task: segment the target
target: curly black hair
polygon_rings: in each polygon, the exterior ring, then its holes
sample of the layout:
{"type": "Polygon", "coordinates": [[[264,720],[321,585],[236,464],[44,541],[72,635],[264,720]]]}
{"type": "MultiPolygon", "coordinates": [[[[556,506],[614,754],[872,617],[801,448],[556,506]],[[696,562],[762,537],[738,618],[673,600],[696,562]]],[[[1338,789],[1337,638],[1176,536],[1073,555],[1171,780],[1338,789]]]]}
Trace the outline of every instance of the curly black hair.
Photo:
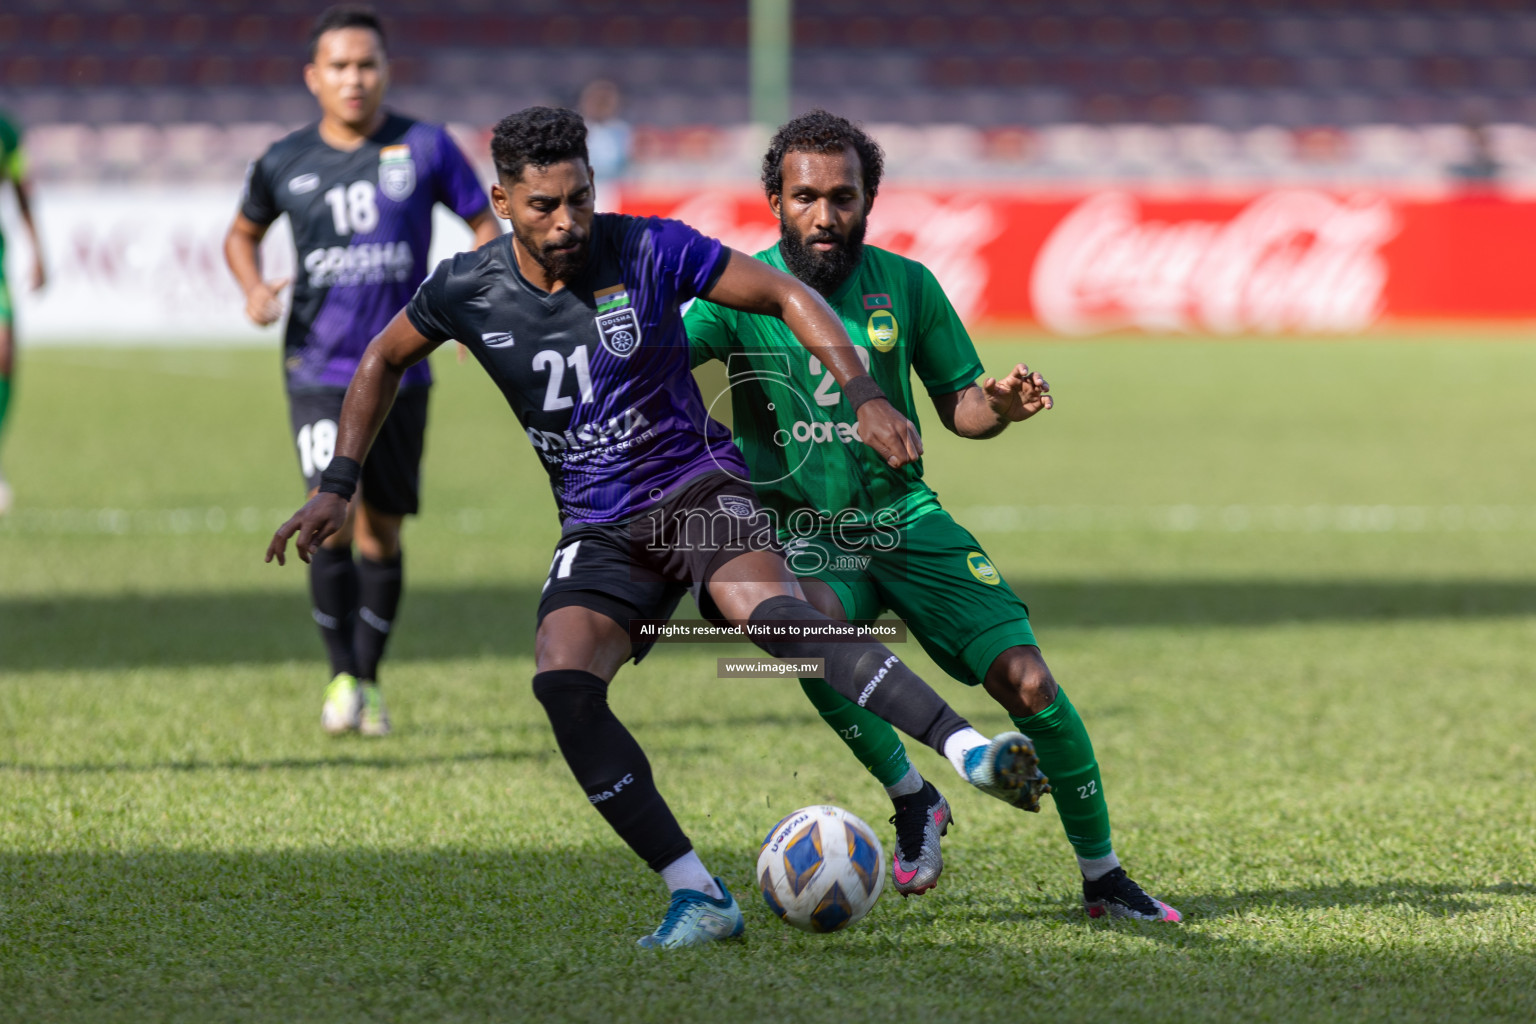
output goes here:
{"type": "Polygon", "coordinates": [[[377,35],[381,48],[387,49],[387,40],[381,19],[373,7],[365,4],[341,4],[327,8],[317,17],[309,36],[309,58],[314,59],[321,36],[330,31],[348,28],[362,28],[371,30],[377,35]]]}
{"type": "Polygon", "coordinates": [[[568,109],[533,106],[503,118],[495,127],[491,141],[491,155],[498,174],[510,181],[518,180],[526,166],[544,167],[579,157],[590,165],[587,146],[587,129],[582,116],[568,109]]]}
{"type": "Polygon", "coordinates": [[[884,155],[880,146],[858,126],[847,119],[820,109],[816,109],[793,119],[782,126],[774,135],[763,160],[762,180],[767,196],[781,195],[783,186],[782,165],[785,157],[789,152],[838,153],[851,146],[859,157],[866,199],[871,200],[876,196],[883,172],[884,155]]]}

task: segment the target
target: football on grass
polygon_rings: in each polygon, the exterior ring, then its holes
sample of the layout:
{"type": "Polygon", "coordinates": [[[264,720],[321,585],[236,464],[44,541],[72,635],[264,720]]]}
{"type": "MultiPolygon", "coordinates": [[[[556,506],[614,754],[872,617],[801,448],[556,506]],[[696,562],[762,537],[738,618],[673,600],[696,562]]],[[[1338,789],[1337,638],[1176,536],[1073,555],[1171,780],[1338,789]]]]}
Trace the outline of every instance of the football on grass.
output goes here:
{"type": "Polygon", "coordinates": [[[810,806],[796,811],[777,822],[764,840],[757,863],[757,874],[763,897],[776,916],[795,927],[811,932],[831,932],[847,927],[862,918],[876,902],[883,885],[885,868],[883,846],[868,825],[855,815],[835,806],[810,806]]]}

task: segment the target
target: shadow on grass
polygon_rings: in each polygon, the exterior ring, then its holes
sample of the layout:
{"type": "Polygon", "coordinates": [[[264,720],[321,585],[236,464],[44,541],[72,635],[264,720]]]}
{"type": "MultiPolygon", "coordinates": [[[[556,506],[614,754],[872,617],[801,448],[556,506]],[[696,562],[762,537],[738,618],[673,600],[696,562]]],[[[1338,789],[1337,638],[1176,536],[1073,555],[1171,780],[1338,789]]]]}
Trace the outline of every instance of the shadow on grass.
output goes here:
{"type": "MultiPolygon", "coordinates": [[[[144,595],[0,598],[0,670],[87,669],[315,660],[320,656],[305,598],[296,592],[236,592],[144,595]]],[[[1418,620],[1536,615],[1536,582],[1470,581],[1334,582],[1098,580],[1021,582],[1020,588],[1041,628],[1165,626],[1256,626],[1298,622],[1418,620]]],[[[412,586],[407,592],[391,656],[395,661],[531,656],[538,587],[521,585],[460,587],[412,586]]],[[[694,614],[687,601],[681,615],[694,614]]]]}
{"type": "Polygon", "coordinates": [[[1511,882],[1471,886],[1393,882],[1373,885],[1342,884],[1292,889],[1276,888],[1190,896],[1190,906],[1199,907],[1202,918],[1232,917],[1259,912],[1289,912],[1333,908],[1366,907],[1376,909],[1400,908],[1434,917],[1447,919],[1488,909],[1488,896],[1512,896],[1529,897],[1536,894],[1536,886],[1511,882]]]}
{"type": "MultiPolygon", "coordinates": [[[[986,899],[933,907],[919,917],[900,920],[892,926],[915,939],[926,929],[942,926],[956,918],[979,926],[1016,924],[1024,928],[1044,926],[1102,928],[1170,948],[1216,952],[1263,939],[1267,941],[1295,926],[1277,920],[1320,910],[1367,911],[1398,916],[1426,917],[1444,922],[1491,909],[1494,897],[1536,897],[1536,886],[1510,882],[1479,886],[1458,886],[1406,882],[1371,885],[1342,884],[1306,887],[1226,891],[1218,893],[1161,893],[1181,910],[1186,926],[1119,920],[1089,921],[1075,893],[1066,899],[1045,893],[1022,904],[1002,898],[989,904],[986,899]],[[1232,922],[1213,932],[1201,929],[1201,924],[1232,922]],[[1251,936],[1233,932],[1251,921],[1251,936]]],[[[1533,963],[1532,978],[1536,982],[1536,967],[1533,963]]]]}
{"type": "MultiPolygon", "coordinates": [[[[206,760],[82,762],[61,763],[0,761],[0,775],[80,776],[146,773],[188,774],[230,772],[257,774],[322,770],[380,772],[436,766],[539,761],[559,757],[545,719],[520,724],[517,730],[534,734],[539,738],[535,749],[474,751],[457,754],[376,755],[362,756],[342,752],[314,758],[280,758],[261,760],[210,759],[206,760]]],[[[814,720],[808,715],[801,718],[782,716],[699,719],[700,723],[725,729],[756,728],[768,723],[777,726],[802,726],[814,720]]],[[[719,757],[718,747],[702,744],[669,743],[664,747],[668,756],[684,759],[719,757]]]]}

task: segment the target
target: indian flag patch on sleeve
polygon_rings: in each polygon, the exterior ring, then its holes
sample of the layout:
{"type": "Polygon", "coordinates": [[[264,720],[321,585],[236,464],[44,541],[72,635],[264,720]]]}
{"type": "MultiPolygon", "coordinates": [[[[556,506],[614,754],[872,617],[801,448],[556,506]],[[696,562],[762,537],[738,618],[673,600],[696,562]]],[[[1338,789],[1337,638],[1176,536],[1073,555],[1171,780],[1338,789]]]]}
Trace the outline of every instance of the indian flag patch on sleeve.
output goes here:
{"type": "Polygon", "coordinates": [[[400,202],[408,198],[414,190],[416,183],[416,168],[412,159],[409,144],[397,144],[381,148],[378,178],[380,190],[391,200],[400,202]]]}
{"type": "Polygon", "coordinates": [[[594,295],[599,313],[603,313],[629,306],[630,301],[625,284],[621,283],[616,285],[596,291],[594,295]]]}

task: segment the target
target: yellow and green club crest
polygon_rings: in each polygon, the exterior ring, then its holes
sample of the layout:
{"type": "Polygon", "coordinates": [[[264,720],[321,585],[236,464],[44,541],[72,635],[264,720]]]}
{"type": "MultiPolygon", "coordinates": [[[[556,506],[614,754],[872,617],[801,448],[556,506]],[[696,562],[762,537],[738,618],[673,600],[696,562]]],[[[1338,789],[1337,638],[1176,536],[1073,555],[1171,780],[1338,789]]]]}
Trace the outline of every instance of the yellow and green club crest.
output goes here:
{"type": "Polygon", "coordinates": [[[875,309],[869,316],[867,327],[868,337],[873,347],[878,351],[883,353],[891,351],[897,343],[900,329],[899,324],[893,312],[888,309],[875,309]]]}
{"type": "Polygon", "coordinates": [[[971,551],[967,557],[967,564],[970,572],[980,582],[990,585],[997,585],[1001,583],[1001,576],[984,553],[977,551],[971,551]]]}

